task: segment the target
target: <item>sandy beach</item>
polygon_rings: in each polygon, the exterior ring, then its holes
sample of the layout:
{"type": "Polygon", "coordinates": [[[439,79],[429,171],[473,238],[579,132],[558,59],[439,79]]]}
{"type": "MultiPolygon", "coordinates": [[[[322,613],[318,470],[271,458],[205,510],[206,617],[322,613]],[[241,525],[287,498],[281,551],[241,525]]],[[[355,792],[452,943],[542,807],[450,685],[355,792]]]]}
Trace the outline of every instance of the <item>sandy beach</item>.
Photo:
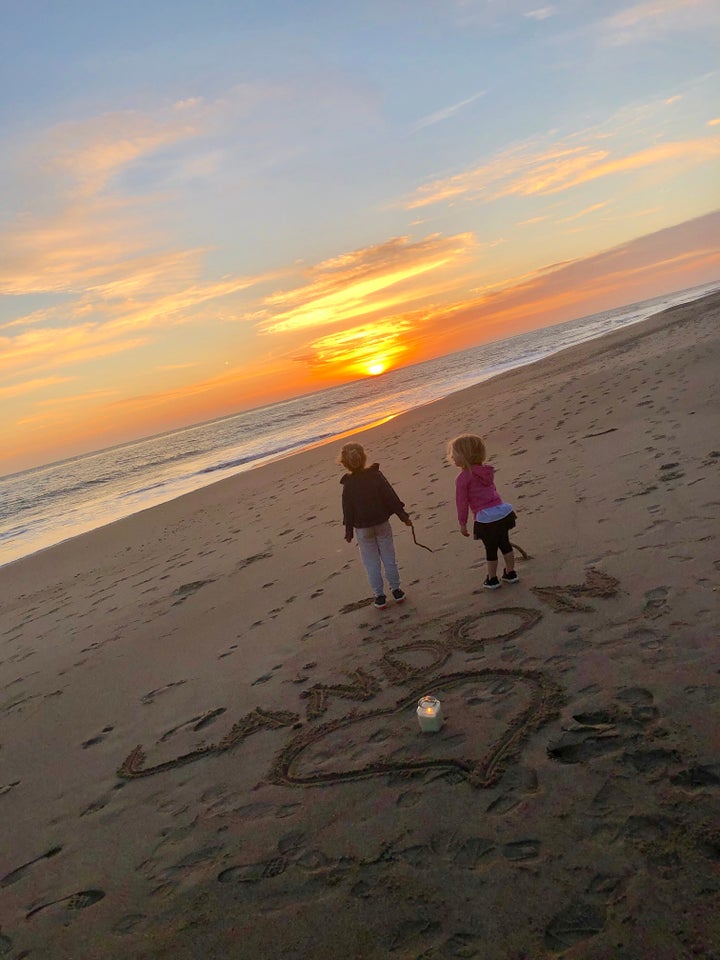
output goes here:
{"type": "Polygon", "coordinates": [[[407,602],[375,611],[355,543],[343,542],[337,443],[323,446],[213,485],[0,569],[0,957],[58,960],[241,958],[537,960],[546,956],[595,960],[673,960],[720,957],[720,545],[718,538],[720,441],[716,380],[720,362],[720,294],[715,294],[434,403],[357,435],[406,503],[423,550],[396,517],[392,523],[407,602]],[[462,431],[484,435],[500,492],[516,509],[519,583],[493,592],[480,588],[486,569],[481,545],[459,535],[446,441],[462,431]],[[415,714],[416,699],[427,692],[440,697],[447,721],[440,733],[420,734],[415,714]]]}

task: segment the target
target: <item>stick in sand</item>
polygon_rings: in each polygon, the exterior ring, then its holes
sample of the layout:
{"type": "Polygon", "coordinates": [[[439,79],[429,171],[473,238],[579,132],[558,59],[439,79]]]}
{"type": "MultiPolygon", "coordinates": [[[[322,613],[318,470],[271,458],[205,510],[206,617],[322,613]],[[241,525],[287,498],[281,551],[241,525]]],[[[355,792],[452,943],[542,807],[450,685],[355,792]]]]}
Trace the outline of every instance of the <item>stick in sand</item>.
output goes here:
{"type": "Polygon", "coordinates": [[[414,526],[411,522],[410,526],[411,526],[414,543],[418,546],[424,548],[430,552],[434,552],[433,549],[419,542],[416,538],[414,526]]]}

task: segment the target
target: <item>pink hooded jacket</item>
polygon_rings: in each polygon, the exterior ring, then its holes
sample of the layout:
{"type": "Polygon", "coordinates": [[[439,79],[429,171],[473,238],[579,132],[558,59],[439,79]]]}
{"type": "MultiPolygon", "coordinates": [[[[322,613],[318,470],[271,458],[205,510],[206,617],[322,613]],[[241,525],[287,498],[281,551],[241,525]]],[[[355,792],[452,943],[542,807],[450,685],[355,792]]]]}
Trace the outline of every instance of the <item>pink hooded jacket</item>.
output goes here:
{"type": "Polygon", "coordinates": [[[467,524],[468,516],[468,510],[472,510],[473,518],[477,511],[504,503],[494,486],[494,468],[488,464],[475,464],[469,470],[461,470],[456,479],[456,498],[457,512],[459,523],[463,526],[467,524]]]}

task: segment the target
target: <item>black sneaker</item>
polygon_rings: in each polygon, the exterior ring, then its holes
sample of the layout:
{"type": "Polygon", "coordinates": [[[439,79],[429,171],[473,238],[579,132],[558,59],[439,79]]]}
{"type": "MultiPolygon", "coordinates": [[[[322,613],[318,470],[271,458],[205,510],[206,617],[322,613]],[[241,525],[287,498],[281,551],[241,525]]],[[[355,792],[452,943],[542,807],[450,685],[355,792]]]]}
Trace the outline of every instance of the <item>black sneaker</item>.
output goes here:
{"type": "Polygon", "coordinates": [[[387,600],[385,595],[382,594],[375,597],[374,602],[374,606],[378,609],[385,609],[387,606],[387,600]]]}
{"type": "Polygon", "coordinates": [[[484,588],[493,590],[500,588],[501,584],[497,577],[497,576],[491,578],[487,576],[483,583],[484,588]]]}
{"type": "Polygon", "coordinates": [[[509,572],[505,571],[502,576],[502,581],[509,583],[515,583],[519,582],[519,578],[515,570],[509,572]]]}
{"type": "Polygon", "coordinates": [[[392,595],[396,603],[403,603],[406,597],[405,593],[402,589],[398,588],[393,590],[392,591],[392,595]]]}

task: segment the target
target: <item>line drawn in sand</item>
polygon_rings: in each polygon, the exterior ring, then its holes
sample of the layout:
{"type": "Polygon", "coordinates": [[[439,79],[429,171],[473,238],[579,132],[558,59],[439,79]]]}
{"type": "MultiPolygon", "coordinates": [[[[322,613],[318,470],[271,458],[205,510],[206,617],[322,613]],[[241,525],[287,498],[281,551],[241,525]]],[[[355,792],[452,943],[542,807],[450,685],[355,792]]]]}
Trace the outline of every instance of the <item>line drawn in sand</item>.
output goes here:
{"type": "Polygon", "coordinates": [[[124,779],[132,779],[151,775],[169,770],[195,761],[203,757],[224,752],[235,746],[254,733],[264,729],[277,729],[294,724],[299,718],[298,714],[287,711],[267,711],[257,708],[240,719],[218,743],[206,745],[172,759],[149,767],[145,766],[146,755],[141,745],[136,746],[117,770],[117,775],[124,779]]]}
{"type": "MultiPolygon", "coordinates": [[[[495,668],[459,672],[426,679],[423,684],[399,700],[393,707],[352,714],[300,732],[276,755],[267,778],[269,782],[290,786],[320,786],[393,773],[409,773],[437,768],[459,771],[473,787],[488,787],[497,782],[507,762],[517,756],[523,743],[531,733],[558,716],[562,695],[561,688],[542,672],[495,668]],[[429,689],[448,691],[463,684],[493,680],[530,687],[530,703],[511,716],[504,731],[480,758],[456,756],[433,756],[428,749],[430,742],[419,735],[411,745],[411,755],[404,757],[382,757],[367,763],[300,774],[295,771],[305,752],[338,732],[349,733],[347,748],[349,753],[359,742],[352,739],[352,728],[364,722],[406,714],[420,696],[429,689]]],[[[433,748],[437,749],[439,741],[433,738],[433,748]]],[[[333,760],[338,757],[333,746],[333,760]]]]}

